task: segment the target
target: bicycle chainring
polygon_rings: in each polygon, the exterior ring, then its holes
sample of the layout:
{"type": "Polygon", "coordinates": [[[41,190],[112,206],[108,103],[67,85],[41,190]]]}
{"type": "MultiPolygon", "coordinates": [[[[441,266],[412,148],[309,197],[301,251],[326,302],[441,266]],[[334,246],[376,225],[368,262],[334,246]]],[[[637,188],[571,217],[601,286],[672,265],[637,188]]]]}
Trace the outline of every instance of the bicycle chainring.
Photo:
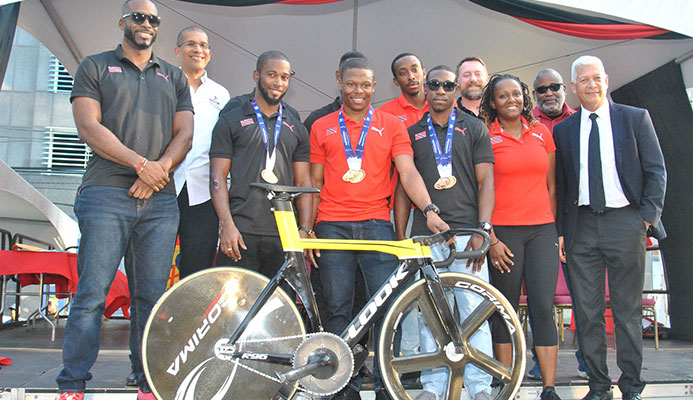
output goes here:
{"type": "Polygon", "coordinates": [[[324,396],[329,396],[336,393],[348,384],[354,369],[354,357],[351,349],[343,339],[339,336],[331,333],[324,332],[320,332],[311,335],[300,344],[294,355],[293,367],[296,368],[306,365],[310,356],[318,352],[326,350],[330,351],[336,355],[337,363],[334,373],[330,377],[323,378],[313,375],[309,375],[300,379],[299,382],[306,390],[315,395],[324,396]]]}

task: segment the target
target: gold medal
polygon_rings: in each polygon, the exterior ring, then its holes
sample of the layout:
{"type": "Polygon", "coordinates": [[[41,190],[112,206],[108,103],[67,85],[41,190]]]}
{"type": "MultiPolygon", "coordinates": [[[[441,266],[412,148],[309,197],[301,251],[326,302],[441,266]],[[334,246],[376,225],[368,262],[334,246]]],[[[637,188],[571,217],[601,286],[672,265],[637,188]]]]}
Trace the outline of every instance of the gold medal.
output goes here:
{"type": "Polygon", "coordinates": [[[357,170],[351,169],[350,169],[344,174],[342,179],[347,182],[354,182],[352,181],[356,178],[357,172],[357,170]]]}
{"type": "Polygon", "coordinates": [[[261,175],[262,179],[271,184],[275,184],[278,183],[278,178],[273,172],[273,171],[267,169],[263,169],[265,170],[262,170],[261,175]]]}
{"type": "Polygon", "coordinates": [[[453,176],[449,176],[447,177],[440,177],[436,182],[434,185],[434,189],[441,190],[448,189],[452,187],[456,184],[456,178],[453,176]]]}
{"type": "Polygon", "coordinates": [[[358,183],[362,181],[365,177],[365,171],[364,171],[361,169],[357,170],[356,169],[356,174],[352,181],[350,182],[354,183],[358,183]]]}

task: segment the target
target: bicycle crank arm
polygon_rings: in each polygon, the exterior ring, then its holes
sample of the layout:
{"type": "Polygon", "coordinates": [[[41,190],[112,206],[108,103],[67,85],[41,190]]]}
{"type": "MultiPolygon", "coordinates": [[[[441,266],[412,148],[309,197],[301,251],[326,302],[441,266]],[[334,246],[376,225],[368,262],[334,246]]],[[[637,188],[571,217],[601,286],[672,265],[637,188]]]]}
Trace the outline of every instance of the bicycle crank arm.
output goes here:
{"type": "Polygon", "coordinates": [[[261,353],[250,352],[230,351],[225,351],[224,347],[221,347],[216,354],[218,358],[228,361],[232,359],[263,362],[273,364],[288,365],[292,365],[293,355],[291,354],[283,354],[261,353]]]}
{"type": "Polygon", "coordinates": [[[294,369],[283,374],[278,374],[278,378],[283,382],[287,381],[292,382],[300,379],[309,375],[312,375],[320,379],[326,379],[330,377],[335,373],[338,360],[335,353],[328,349],[318,349],[309,357],[306,365],[294,369]]]}

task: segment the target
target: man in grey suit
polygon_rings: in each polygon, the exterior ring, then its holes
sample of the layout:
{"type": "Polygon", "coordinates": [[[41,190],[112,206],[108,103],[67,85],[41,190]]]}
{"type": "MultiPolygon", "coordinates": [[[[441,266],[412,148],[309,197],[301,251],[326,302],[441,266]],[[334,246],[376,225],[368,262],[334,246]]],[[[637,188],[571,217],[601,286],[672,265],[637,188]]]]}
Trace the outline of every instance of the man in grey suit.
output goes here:
{"type": "Polygon", "coordinates": [[[572,284],[577,322],[586,361],[592,372],[589,381],[590,392],[583,399],[590,400],[612,399],[611,383],[606,362],[606,340],[604,315],[605,301],[605,276],[607,272],[615,326],[617,363],[622,372],[618,385],[625,400],[638,400],[645,384],[641,377],[642,355],[641,308],[647,229],[659,223],[665,195],[666,172],[662,153],[648,111],[607,101],[608,78],[601,60],[592,56],[582,56],[573,63],[571,89],[581,101],[581,109],[555,127],[557,196],[558,204],[557,226],[561,253],[567,255],[569,275],[572,284]]]}

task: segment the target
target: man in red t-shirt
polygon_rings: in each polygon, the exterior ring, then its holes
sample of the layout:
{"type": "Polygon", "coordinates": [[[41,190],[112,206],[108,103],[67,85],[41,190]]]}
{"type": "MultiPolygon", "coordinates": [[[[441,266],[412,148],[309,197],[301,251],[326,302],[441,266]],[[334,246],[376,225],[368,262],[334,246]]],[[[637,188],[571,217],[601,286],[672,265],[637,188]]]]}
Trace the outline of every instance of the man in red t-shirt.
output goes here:
{"type": "Polygon", "coordinates": [[[391,65],[394,84],[400,88],[401,92],[400,96],[382,105],[379,109],[400,119],[408,127],[419,121],[426,111],[428,111],[428,104],[424,92],[424,79],[426,72],[417,56],[411,53],[401,53],[395,57],[391,65]]]}
{"type": "Polygon", "coordinates": [[[565,85],[561,76],[558,72],[552,69],[545,69],[538,72],[533,83],[533,95],[536,105],[532,112],[534,116],[552,132],[555,125],[576,112],[565,103],[566,89],[565,85]]]}
{"type": "MultiPolygon", "coordinates": [[[[320,238],[395,240],[388,204],[390,193],[390,167],[393,161],[399,171],[402,184],[409,197],[426,215],[428,229],[435,233],[449,228],[438,216],[438,208],[432,204],[424,183],[413,162],[413,154],[406,128],[397,118],[371,107],[371,100],[376,84],[372,67],[363,59],[351,59],[341,67],[339,83],[343,105],[341,109],[320,119],[313,124],[311,132],[311,176],[313,185],[322,190],[317,205],[315,232],[320,238]]],[[[357,263],[362,267],[369,293],[375,293],[397,266],[397,259],[391,255],[378,252],[325,251],[317,253],[328,316],[325,325],[327,331],[339,334],[347,327],[351,319],[354,279],[357,263]]],[[[357,377],[339,394],[338,398],[359,398],[360,381],[357,377]]],[[[376,364],[374,370],[376,377],[376,398],[387,398],[385,392],[379,390],[379,371],[376,364]]],[[[376,336],[379,331],[379,321],[376,325],[376,336]]]]}

